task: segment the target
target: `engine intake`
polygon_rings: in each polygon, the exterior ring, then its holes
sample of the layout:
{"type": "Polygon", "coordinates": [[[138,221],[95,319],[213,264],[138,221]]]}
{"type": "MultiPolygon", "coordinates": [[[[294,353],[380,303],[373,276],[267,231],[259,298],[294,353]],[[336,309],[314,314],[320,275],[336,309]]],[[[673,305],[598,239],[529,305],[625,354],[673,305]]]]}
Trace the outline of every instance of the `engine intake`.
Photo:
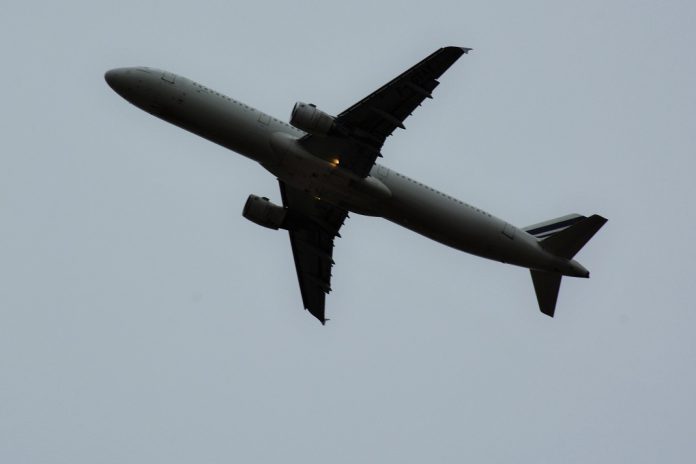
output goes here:
{"type": "Polygon", "coordinates": [[[297,128],[314,135],[327,135],[331,132],[335,125],[335,117],[329,115],[316,108],[315,104],[309,104],[301,102],[297,102],[294,106],[291,115],[290,124],[297,128]]]}
{"type": "Polygon", "coordinates": [[[286,208],[273,204],[268,198],[250,194],[245,204],[242,215],[247,219],[261,226],[275,230],[283,228],[287,213],[286,208]]]}

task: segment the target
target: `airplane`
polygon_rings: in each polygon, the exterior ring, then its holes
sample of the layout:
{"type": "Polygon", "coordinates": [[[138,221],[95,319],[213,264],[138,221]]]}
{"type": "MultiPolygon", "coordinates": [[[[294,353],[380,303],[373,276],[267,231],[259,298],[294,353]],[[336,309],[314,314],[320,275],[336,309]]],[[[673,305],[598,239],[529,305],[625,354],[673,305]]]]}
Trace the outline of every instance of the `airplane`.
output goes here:
{"type": "Polygon", "coordinates": [[[377,163],[385,141],[397,128],[405,129],[404,122],[426,99],[430,99],[441,75],[470,48],[448,46],[439,49],[389,82],[336,116],[321,111],[315,104],[295,103],[287,123],[194,81],[167,71],[145,67],[116,68],[105,72],[105,80],[114,91],[140,109],[255,161],[278,179],[283,206],[272,203],[267,197],[250,194],[243,208],[242,216],[263,227],[288,231],[304,308],[325,325],[325,299],[330,290],[334,241],[349,212],[383,218],[450,247],[481,257],[530,269],[539,309],[553,318],[562,276],[589,278],[589,271],[572,258],[608,220],[598,215],[586,216],[572,214],[522,228],[517,227],[484,211],[377,163]]]}

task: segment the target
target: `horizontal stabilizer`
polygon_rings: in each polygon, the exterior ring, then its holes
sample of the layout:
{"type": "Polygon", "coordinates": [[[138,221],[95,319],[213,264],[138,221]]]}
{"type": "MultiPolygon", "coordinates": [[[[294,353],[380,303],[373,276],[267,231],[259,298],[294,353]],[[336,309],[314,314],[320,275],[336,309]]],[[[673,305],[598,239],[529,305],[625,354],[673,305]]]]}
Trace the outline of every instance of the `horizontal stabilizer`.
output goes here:
{"type": "Polygon", "coordinates": [[[562,258],[571,259],[595,234],[608,220],[598,215],[593,215],[577,222],[563,230],[545,239],[540,242],[541,246],[548,251],[562,258]]]}
{"type": "Polygon", "coordinates": [[[539,306],[541,312],[551,317],[553,317],[560,287],[562,275],[559,273],[531,270],[531,274],[539,306]]]}

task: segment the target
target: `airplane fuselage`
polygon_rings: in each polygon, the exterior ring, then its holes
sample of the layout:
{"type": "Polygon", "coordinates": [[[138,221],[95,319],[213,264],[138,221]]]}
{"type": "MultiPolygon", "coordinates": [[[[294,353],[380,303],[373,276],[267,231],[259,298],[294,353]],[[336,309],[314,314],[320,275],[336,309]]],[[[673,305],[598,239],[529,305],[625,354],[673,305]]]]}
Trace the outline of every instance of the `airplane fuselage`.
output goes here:
{"type": "Polygon", "coordinates": [[[555,272],[575,277],[589,277],[589,272],[574,260],[561,258],[545,250],[534,236],[486,212],[376,163],[367,178],[360,178],[336,164],[319,158],[308,152],[297,142],[306,133],[286,123],[184,77],[151,68],[121,68],[108,72],[106,77],[111,87],[133,104],[162,119],[258,162],[266,169],[287,184],[354,213],[381,217],[455,249],[483,257],[536,270],[555,272]]]}

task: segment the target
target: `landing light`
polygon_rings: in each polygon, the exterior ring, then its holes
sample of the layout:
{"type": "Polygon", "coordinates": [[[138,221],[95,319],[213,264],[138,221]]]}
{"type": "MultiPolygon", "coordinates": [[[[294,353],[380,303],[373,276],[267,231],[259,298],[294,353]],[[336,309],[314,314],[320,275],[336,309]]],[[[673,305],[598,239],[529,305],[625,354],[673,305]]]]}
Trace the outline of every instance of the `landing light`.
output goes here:
{"type": "Polygon", "coordinates": [[[334,167],[337,167],[340,163],[340,162],[339,158],[333,158],[330,160],[330,164],[334,167]]]}

